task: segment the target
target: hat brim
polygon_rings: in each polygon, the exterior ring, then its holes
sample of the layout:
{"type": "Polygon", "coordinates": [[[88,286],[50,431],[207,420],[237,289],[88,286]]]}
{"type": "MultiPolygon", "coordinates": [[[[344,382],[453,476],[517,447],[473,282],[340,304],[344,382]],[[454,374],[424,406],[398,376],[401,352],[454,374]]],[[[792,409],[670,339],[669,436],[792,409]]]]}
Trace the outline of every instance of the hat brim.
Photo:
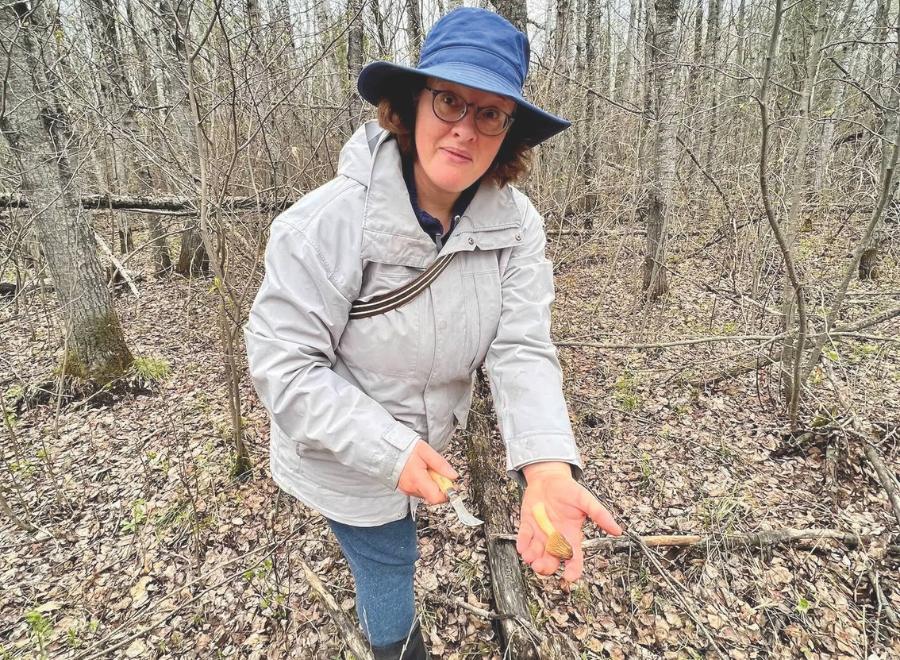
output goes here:
{"type": "Polygon", "coordinates": [[[385,83],[399,76],[433,77],[511,98],[518,104],[514,122],[515,132],[529,145],[534,146],[561,132],[570,126],[570,122],[545,111],[527,101],[517,89],[489,70],[465,63],[450,63],[422,68],[414,68],[383,61],[375,61],[364,67],[357,80],[357,87],[362,98],[376,106],[382,97],[385,83]]]}

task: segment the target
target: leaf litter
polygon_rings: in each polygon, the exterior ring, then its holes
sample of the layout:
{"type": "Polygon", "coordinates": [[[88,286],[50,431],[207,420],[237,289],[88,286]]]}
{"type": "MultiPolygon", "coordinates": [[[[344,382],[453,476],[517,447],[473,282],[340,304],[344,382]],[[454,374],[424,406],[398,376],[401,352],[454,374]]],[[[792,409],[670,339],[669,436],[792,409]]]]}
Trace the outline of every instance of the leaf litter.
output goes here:
{"type": "MultiPolygon", "coordinates": [[[[336,629],[304,580],[296,559],[307,561],[346,611],[356,605],[349,571],[322,517],[279,493],[267,470],[267,419],[246,377],[240,383],[248,442],[254,467],[249,481],[231,480],[228,412],[214,312],[216,303],[205,281],[170,280],[144,283],[140,300],[119,297],[119,308],[133,352],[168,361],[172,375],[151,394],[122,396],[101,407],[45,405],[25,409],[15,418],[15,443],[5,441],[2,451],[8,498],[17,513],[39,528],[36,537],[20,532],[5,516],[0,524],[0,657],[89,658],[99,653],[138,658],[335,658],[347,651],[336,629]]],[[[569,636],[586,658],[698,658],[713,654],[706,632],[733,658],[886,658],[900,653],[896,632],[884,615],[884,604],[900,612],[896,554],[897,530],[887,498],[854,441],[837,429],[822,433],[824,445],[798,445],[777,459],[771,456],[788,441],[775,370],[752,373],[704,389],[683,381],[708,365],[728,366],[726,345],[701,345],[645,350],[560,347],[570,411],[585,463],[585,480],[626,528],[638,534],[695,533],[712,537],[788,527],[834,528],[874,538],[853,550],[828,542],[759,549],[729,549],[715,543],[701,549],[655,551],[665,575],[639,551],[586,553],[584,579],[570,587],[525,571],[536,628],[569,636]],[[827,479],[827,453],[839,447],[838,479],[827,479]],[[873,569],[881,576],[882,604],[870,583],[873,569]]],[[[674,271],[672,292],[663,303],[644,309],[631,283],[607,278],[606,267],[637,273],[638,248],[613,258],[594,243],[558,269],[554,336],[625,344],[735,331],[754,321],[736,305],[698,293],[695,281],[674,271]]],[[[494,611],[483,534],[458,524],[448,507],[421,508],[417,604],[435,658],[501,658],[492,622],[458,604],[494,611]]],[[[900,402],[897,352],[889,348],[847,354],[836,374],[860,416],[883,423],[882,459],[897,473],[900,402]]],[[[10,369],[2,372],[4,388],[52,379],[57,331],[47,316],[32,315],[26,323],[5,309],[0,312],[10,369]]],[[[465,476],[464,457],[457,445],[448,458],[465,476]]]]}

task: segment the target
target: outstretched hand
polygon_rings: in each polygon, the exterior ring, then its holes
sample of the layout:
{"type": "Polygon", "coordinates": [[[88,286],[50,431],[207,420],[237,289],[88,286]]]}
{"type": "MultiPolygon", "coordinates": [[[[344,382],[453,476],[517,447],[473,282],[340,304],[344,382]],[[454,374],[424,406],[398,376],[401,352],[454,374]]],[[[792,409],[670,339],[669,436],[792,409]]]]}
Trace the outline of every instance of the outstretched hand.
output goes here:
{"type": "Polygon", "coordinates": [[[459,476],[445,458],[420,438],[416,443],[414,449],[400,475],[397,488],[406,495],[418,497],[431,505],[445,503],[448,499],[428,473],[429,468],[451,480],[456,480],[459,476]]]}
{"type": "Polygon", "coordinates": [[[572,583],[581,577],[583,566],[583,553],[581,546],[585,519],[589,517],[594,523],[610,535],[617,536],[622,535],[622,529],[614,520],[609,512],[591,493],[572,478],[571,469],[569,463],[553,462],[531,464],[523,469],[527,484],[522,501],[520,526],[517,538],[516,548],[525,563],[529,564],[540,575],[551,575],[559,568],[560,560],[545,551],[547,537],[534,518],[533,507],[539,502],[543,502],[551,522],[558,532],[562,534],[573,548],[573,557],[565,562],[564,579],[572,583]]]}

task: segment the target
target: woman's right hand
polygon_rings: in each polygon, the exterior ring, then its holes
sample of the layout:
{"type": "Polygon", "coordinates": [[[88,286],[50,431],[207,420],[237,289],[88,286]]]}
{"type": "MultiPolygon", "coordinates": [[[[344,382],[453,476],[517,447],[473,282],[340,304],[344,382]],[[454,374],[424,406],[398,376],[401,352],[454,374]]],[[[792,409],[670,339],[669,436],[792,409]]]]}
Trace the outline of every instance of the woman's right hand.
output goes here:
{"type": "Polygon", "coordinates": [[[428,468],[452,480],[456,480],[460,476],[442,456],[423,440],[418,439],[410,456],[400,475],[397,488],[406,495],[418,497],[432,505],[448,502],[448,498],[441,490],[429,474],[428,468]]]}

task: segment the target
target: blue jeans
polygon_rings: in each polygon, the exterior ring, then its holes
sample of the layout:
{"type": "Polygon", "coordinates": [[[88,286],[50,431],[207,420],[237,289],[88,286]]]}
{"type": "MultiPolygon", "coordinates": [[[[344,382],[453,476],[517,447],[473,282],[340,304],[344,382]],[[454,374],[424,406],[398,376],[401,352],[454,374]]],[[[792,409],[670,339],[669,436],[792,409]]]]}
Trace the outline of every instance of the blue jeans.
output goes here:
{"type": "Polygon", "coordinates": [[[351,526],[328,519],[328,523],[338,540],[351,569],[356,585],[356,610],[362,628],[372,647],[386,646],[406,639],[415,622],[414,587],[414,570],[418,554],[415,522],[408,513],[404,519],[376,527],[361,527],[351,526]]]}

